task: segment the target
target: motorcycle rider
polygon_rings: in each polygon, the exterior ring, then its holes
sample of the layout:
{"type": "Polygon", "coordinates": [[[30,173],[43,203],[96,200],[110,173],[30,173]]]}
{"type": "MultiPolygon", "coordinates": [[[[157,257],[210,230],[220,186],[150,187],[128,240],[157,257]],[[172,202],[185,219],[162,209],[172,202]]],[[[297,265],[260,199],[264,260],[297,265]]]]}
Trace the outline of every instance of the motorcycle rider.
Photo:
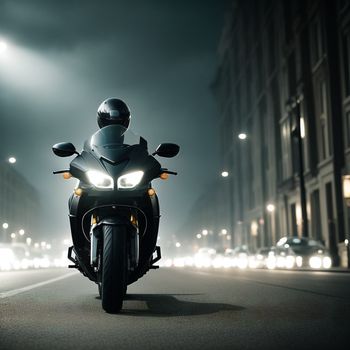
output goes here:
{"type": "MultiPolygon", "coordinates": [[[[100,129],[112,125],[119,125],[123,127],[127,130],[130,124],[131,115],[130,110],[126,103],[120,99],[116,98],[108,98],[100,104],[97,110],[97,123],[100,129]]],[[[72,238],[76,250],[79,256],[83,258],[88,256],[90,252],[83,248],[86,248],[85,239],[86,235],[82,231],[81,222],[82,224],[82,215],[88,208],[88,204],[85,203],[84,196],[81,196],[78,201],[77,195],[74,192],[68,200],[69,211],[72,212],[72,209],[79,204],[79,211],[80,215],[69,215],[71,231],[75,233],[72,238]]],[[[159,220],[159,216],[155,218],[150,208],[142,208],[148,217],[148,226],[158,231],[159,220]]],[[[85,221],[84,224],[84,231],[89,233],[89,222],[85,221]]],[[[141,139],[147,146],[147,141],[142,138],[141,139]]],[[[124,135],[123,137],[122,135],[120,141],[123,142],[124,135]]],[[[156,202],[158,203],[157,197],[155,194],[156,202]]]]}
{"type": "MultiPolygon", "coordinates": [[[[131,115],[130,111],[128,107],[125,102],[119,99],[115,98],[108,98],[102,102],[98,108],[97,113],[97,122],[99,127],[102,128],[106,126],[113,125],[120,125],[128,129],[130,123],[131,115]]],[[[72,198],[75,197],[73,193],[69,201],[69,206],[70,208],[72,198]]]]}

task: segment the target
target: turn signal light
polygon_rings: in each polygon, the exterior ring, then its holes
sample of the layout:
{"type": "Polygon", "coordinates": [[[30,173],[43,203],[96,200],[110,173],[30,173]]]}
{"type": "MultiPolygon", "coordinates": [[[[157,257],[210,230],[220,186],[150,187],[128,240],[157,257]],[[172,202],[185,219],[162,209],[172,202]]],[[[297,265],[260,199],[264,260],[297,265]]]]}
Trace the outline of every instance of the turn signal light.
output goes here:
{"type": "Polygon", "coordinates": [[[130,220],[133,225],[137,226],[138,225],[137,218],[134,216],[132,214],[130,220]]]}
{"type": "Polygon", "coordinates": [[[71,173],[68,172],[64,172],[63,174],[63,178],[66,179],[70,179],[72,177],[71,173]]]}
{"type": "Polygon", "coordinates": [[[153,188],[149,188],[151,189],[148,189],[148,195],[150,196],[154,196],[156,192],[155,191],[153,188]]]}
{"type": "Polygon", "coordinates": [[[160,178],[163,180],[167,180],[169,176],[169,174],[167,173],[161,173],[160,178]]]}
{"type": "Polygon", "coordinates": [[[74,191],[75,195],[80,196],[81,196],[83,192],[81,188],[76,188],[74,191]]]}

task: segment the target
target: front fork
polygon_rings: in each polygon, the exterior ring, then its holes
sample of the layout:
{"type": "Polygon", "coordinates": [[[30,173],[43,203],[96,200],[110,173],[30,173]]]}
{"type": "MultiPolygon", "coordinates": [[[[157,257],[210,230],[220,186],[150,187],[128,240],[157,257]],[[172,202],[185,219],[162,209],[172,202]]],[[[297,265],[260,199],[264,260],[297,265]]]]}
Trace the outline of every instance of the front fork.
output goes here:
{"type": "Polygon", "coordinates": [[[125,222],[122,218],[107,218],[103,219],[97,223],[92,223],[90,231],[90,264],[94,269],[96,273],[99,269],[99,263],[101,256],[103,243],[102,230],[102,225],[126,225],[128,234],[127,239],[128,270],[133,271],[137,268],[139,261],[139,236],[137,227],[136,227],[129,222],[125,222]]]}

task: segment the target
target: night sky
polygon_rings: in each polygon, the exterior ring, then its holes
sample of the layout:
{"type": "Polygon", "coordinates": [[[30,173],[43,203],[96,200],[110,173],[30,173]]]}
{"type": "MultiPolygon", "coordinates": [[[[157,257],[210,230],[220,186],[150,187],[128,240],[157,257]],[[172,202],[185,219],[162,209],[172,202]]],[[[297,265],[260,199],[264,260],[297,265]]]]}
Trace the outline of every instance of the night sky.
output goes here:
{"type": "Polygon", "coordinates": [[[157,158],[163,166],[179,172],[179,177],[172,177],[165,183],[158,179],[152,183],[158,192],[162,213],[160,237],[168,237],[177,232],[188,217],[189,211],[197,198],[220,174],[218,112],[210,87],[215,75],[218,62],[217,49],[224,21],[224,14],[231,1],[206,0],[202,1],[164,1],[160,0],[136,1],[92,1],[0,0],[0,40],[7,41],[8,49],[0,58],[1,156],[3,160],[11,154],[17,158],[16,167],[40,193],[42,214],[40,227],[47,237],[69,236],[68,208],[67,201],[76,181],[69,182],[51,174],[53,170],[66,168],[72,158],[56,158],[50,149],[55,142],[70,141],[81,151],[85,139],[98,129],[96,121],[96,111],[100,103],[109,96],[123,99],[130,108],[132,116],[130,129],[148,139],[150,152],[161,142],[176,142],[182,147],[179,156],[173,159],[157,158]]]}

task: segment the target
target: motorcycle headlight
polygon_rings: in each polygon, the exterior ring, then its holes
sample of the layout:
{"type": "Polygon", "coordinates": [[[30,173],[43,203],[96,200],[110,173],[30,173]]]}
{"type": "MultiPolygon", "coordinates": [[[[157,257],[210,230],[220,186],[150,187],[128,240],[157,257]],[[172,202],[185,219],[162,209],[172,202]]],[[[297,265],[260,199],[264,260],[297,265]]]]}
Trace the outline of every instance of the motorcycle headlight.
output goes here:
{"type": "Polygon", "coordinates": [[[88,179],[92,185],[93,185],[97,188],[102,189],[113,189],[114,187],[114,182],[112,177],[102,172],[93,170],[89,170],[91,171],[87,171],[87,175],[88,179]]]}
{"type": "Polygon", "coordinates": [[[129,189],[133,188],[138,185],[141,181],[143,177],[144,173],[143,171],[137,171],[133,172],[120,176],[117,181],[118,189],[129,189]]]}

